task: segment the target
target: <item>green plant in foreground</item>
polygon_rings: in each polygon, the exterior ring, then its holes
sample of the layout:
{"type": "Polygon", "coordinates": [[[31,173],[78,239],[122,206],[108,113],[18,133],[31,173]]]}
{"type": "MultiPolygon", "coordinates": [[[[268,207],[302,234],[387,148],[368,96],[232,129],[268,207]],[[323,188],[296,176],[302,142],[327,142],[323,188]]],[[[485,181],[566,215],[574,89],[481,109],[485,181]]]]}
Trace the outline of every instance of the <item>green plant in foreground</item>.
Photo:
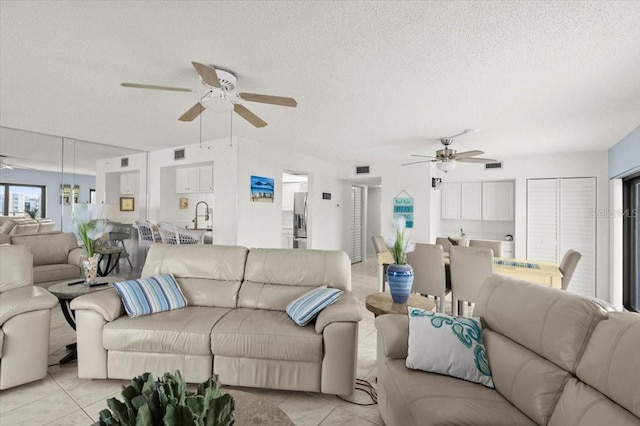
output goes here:
{"type": "Polygon", "coordinates": [[[100,412],[100,426],[118,425],[135,426],[177,425],[193,426],[230,426],[234,424],[234,417],[235,401],[231,395],[222,393],[218,387],[216,376],[197,386],[197,393],[187,391],[187,386],[178,370],[175,374],[165,373],[163,377],[156,380],[151,373],[145,373],[131,380],[131,385],[123,388],[122,395],[124,402],[111,397],[107,402],[109,409],[105,409],[100,412]]]}

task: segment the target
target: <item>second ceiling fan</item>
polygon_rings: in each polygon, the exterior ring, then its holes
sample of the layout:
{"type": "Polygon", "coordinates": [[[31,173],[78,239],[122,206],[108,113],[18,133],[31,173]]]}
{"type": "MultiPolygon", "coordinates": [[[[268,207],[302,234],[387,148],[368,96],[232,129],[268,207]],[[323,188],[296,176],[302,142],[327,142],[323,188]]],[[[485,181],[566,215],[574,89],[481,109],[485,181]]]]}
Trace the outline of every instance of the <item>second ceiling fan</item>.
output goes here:
{"type": "Polygon", "coordinates": [[[460,133],[452,136],[441,138],[440,141],[444,146],[444,148],[436,151],[436,156],[431,156],[412,154],[411,156],[416,157],[427,158],[424,160],[401,164],[404,166],[429,162],[436,162],[438,169],[447,172],[455,168],[455,162],[478,163],[490,163],[497,162],[497,160],[485,158],[477,158],[476,156],[484,154],[484,152],[479,150],[466,151],[458,153],[455,149],[451,149],[450,146],[455,138],[462,135],[475,132],[473,129],[467,129],[460,133]]]}
{"type": "MultiPolygon", "coordinates": [[[[214,105],[218,108],[231,109],[254,126],[258,128],[265,127],[267,123],[239,102],[241,100],[283,106],[294,107],[298,106],[296,100],[292,98],[235,91],[237,80],[235,74],[227,70],[204,64],[191,62],[199,75],[201,83],[208,89],[201,100],[179,117],[179,121],[192,121],[208,108],[204,105],[214,105]]],[[[125,87],[181,92],[196,92],[188,88],[130,83],[120,83],[125,87]]]]}

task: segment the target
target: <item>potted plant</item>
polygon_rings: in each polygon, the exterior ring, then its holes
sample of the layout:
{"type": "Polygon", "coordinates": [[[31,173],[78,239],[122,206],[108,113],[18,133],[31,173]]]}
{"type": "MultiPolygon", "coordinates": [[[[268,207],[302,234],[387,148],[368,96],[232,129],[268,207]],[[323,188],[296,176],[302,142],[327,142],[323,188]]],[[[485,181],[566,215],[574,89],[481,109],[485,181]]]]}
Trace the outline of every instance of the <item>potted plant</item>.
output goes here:
{"type": "Polygon", "coordinates": [[[394,259],[394,263],[389,265],[387,269],[387,278],[391,295],[394,303],[406,304],[411,291],[414,275],[412,267],[406,263],[407,253],[413,251],[415,246],[410,240],[406,227],[406,223],[404,217],[397,217],[394,222],[394,231],[386,240],[387,246],[394,259]]]}
{"type": "Polygon", "coordinates": [[[99,255],[95,252],[97,241],[112,229],[112,226],[107,219],[102,217],[102,205],[86,204],[76,204],[73,211],[73,221],[76,235],[84,249],[86,257],[82,259],[82,266],[84,270],[87,283],[95,282],[99,255]]]}
{"type": "Polygon", "coordinates": [[[222,393],[218,386],[218,377],[214,377],[197,386],[197,392],[190,392],[179,371],[174,374],[165,373],[162,378],[155,379],[151,373],[145,373],[131,380],[131,385],[123,388],[122,395],[124,402],[111,397],[107,402],[109,409],[101,410],[99,425],[104,426],[118,425],[137,426],[175,425],[186,426],[230,426],[234,424],[234,417],[235,401],[231,395],[222,393]]]}

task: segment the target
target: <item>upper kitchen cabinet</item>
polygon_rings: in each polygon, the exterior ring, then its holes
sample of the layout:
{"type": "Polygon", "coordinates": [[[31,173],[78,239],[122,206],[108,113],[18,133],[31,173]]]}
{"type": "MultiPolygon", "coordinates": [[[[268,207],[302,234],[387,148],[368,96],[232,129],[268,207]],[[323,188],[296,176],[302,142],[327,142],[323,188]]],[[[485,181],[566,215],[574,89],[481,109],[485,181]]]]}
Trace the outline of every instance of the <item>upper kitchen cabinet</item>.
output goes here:
{"type": "Polygon", "coordinates": [[[467,182],[465,183],[444,183],[440,185],[442,201],[441,205],[442,209],[441,213],[442,219],[453,219],[480,220],[482,217],[482,187],[480,182],[467,182]]]}
{"type": "Polygon", "coordinates": [[[213,165],[209,165],[205,166],[180,168],[176,168],[176,193],[186,193],[209,192],[213,192],[213,165]]]}
{"type": "Polygon", "coordinates": [[[514,181],[498,181],[496,182],[482,182],[482,220],[505,221],[514,221],[514,181]]]}
{"type": "Polygon", "coordinates": [[[301,184],[298,182],[286,182],[282,184],[282,211],[293,211],[294,207],[294,192],[301,192],[301,184]]]}
{"type": "Polygon", "coordinates": [[[120,173],[120,194],[137,194],[138,190],[138,186],[139,172],[129,172],[127,173],[120,173]]]}
{"type": "Polygon", "coordinates": [[[440,187],[441,191],[441,219],[460,219],[460,203],[461,183],[442,183],[440,187]]]}

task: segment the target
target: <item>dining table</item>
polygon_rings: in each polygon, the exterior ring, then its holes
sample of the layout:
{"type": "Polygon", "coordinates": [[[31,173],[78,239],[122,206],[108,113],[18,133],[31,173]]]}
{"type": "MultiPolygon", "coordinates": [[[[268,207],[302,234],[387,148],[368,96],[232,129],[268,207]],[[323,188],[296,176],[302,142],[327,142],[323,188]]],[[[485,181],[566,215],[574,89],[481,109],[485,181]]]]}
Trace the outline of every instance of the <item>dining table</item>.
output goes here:
{"type": "MultiPolygon", "coordinates": [[[[558,265],[552,262],[523,259],[512,259],[508,258],[494,257],[494,273],[551,287],[560,289],[562,281],[562,274],[558,265]]],[[[393,258],[390,252],[383,252],[378,254],[377,259],[379,291],[384,291],[384,282],[383,269],[385,264],[390,264],[394,263],[393,258]]],[[[448,253],[445,253],[444,259],[445,267],[449,267],[450,261],[448,253]]]]}

